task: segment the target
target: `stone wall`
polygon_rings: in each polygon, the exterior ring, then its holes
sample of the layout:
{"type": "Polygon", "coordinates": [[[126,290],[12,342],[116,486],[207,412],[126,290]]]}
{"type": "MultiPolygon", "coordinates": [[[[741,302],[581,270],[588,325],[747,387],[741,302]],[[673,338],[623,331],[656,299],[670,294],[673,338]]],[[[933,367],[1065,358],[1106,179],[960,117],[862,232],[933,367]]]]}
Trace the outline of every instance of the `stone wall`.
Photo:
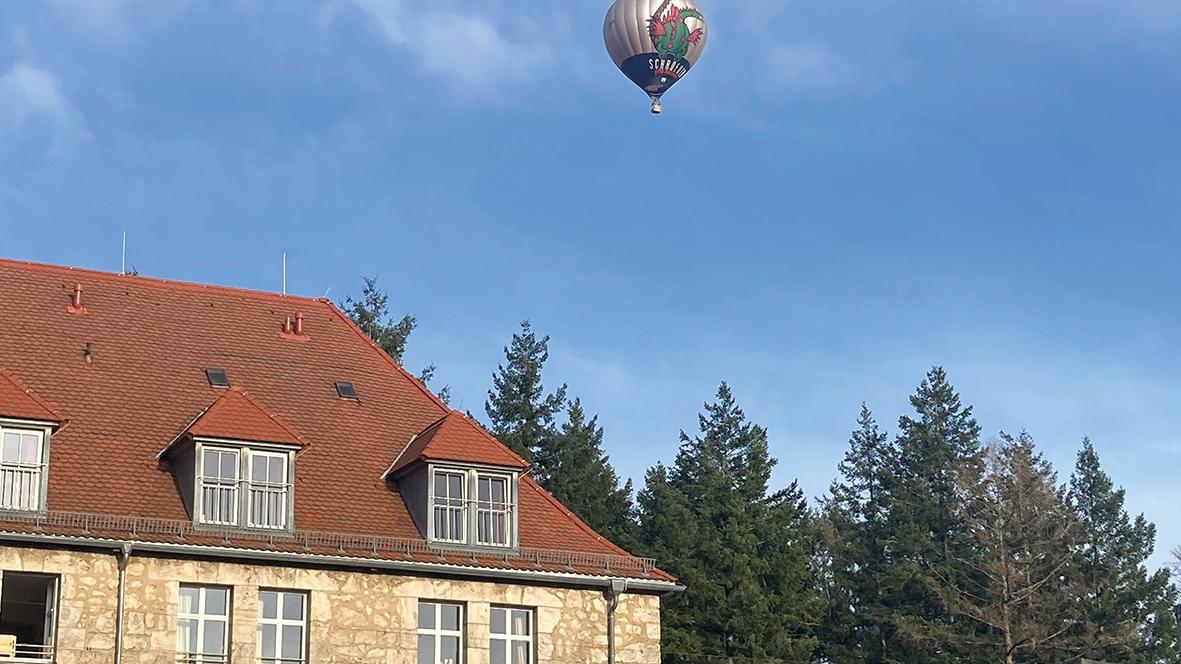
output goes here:
{"type": "MultiPolygon", "coordinates": [[[[124,664],[175,664],[179,584],[183,582],[222,585],[232,587],[231,662],[255,662],[259,588],[309,592],[309,661],[313,664],[416,664],[417,602],[422,599],[458,602],[466,604],[465,664],[488,664],[489,607],[497,604],[535,609],[537,661],[543,664],[603,664],[606,660],[606,599],[597,591],[415,577],[391,573],[361,572],[149,557],[133,555],[127,569],[124,664]]],[[[113,661],[117,596],[117,562],[114,553],[101,553],[0,546],[0,570],[61,574],[57,663],[62,664],[107,664],[113,661]]],[[[617,611],[617,663],[622,664],[659,664],[659,598],[630,594],[623,596],[617,611]]]]}

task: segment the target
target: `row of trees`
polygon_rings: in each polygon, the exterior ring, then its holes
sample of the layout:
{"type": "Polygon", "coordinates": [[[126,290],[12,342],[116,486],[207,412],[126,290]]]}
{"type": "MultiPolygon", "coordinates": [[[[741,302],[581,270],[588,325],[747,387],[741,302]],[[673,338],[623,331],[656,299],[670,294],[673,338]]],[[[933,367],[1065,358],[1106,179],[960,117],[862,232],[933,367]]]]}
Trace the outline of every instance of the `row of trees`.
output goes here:
{"type": "MultiPolygon", "coordinates": [[[[895,436],[883,431],[864,406],[833,485],[814,507],[797,484],[773,490],[767,430],[748,420],[725,382],[699,415],[696,432],[680,434],[680,449],[672,465],[650,468],[639,494],[613,470],[603,450],[603,429],[564,385],[549,392],[541,381],[549,344],[525,322],[505,350],[505,362],[495,371],[485,410],[492,433],[534,463],[534,477],[593,527],[625,548],[653,557],[688,587],[664,602],[663,647],[668,662],[796,662],[946,664],[961,662],[1061,662],[1074,657],[1133,664],[1177,662],[1176,592],[1166,571],[1148,570],[1156,535],[1153,524],[1126,513],[1124,493],[1102,469],[1092,443],[1084,441],[1069,481],[1064,486],[1027,433],[982,442],[980,427],[940,367],[931,370],[910,399],[913,412],[901,416],[895,436]]],[[[413,317],[389,318],[384,295],[368,280],[362,302],[345,302],[354,319],[398,360],[415,325],[413,317]]]]}

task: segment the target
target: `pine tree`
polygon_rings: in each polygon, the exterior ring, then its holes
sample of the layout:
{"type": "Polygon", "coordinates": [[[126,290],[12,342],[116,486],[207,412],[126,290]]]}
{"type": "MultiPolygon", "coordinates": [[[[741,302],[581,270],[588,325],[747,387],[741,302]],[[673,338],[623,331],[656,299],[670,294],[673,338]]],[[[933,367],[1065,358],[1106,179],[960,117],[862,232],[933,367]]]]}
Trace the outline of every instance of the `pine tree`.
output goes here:
{"type": "MultiPolygon", "coordinates": [[[[951,509],[965,527],[964,533],[972,545],[953,554],[957,563],[978,573],[939,578],[938,589],[951,613],[977,623],[996,642],[991,647],[963,631],[951,637],[964,639],[954,649],[998,653],[997,659],[1010,664],[1021,662],[1052,664],[1061,661],[1061,653],[1074,650],[1076,626],[1081,623],[1078,582],[1067,573],[1080,527],[1052,468],[1036,451],[1031,437],[1024,433],[1015,438],[1002,433],[1002,441],[983,452],[978,458],[964,460],[956,472],[959,493],[951,509]]],[[[947,567],[935,566],[937,574],[947,567]]]]}
{"type": "Polygon", "coordinates": [[[1082,602],[1085,612],[1084,644],[1079,654],[1091,659],[1132,664],[1148,664],[1176,660],[1176,621],[1172,609],[1178,598],[1166,570],[1148,571],[1147,562],[1154,551],[1156,528],[1141,514],[1132,519],[1125,509],[1125,490],[1115,487],[1111,477],[1101,469],[1099,457],[1090,440],[1084,440],[1070,483],[1069,499],[1081,523],[1080,543],[1072,571],[1085,587],[1082,602]]]}
{"type": "Polygon", "coordinates": [[[400,320],[393,320],[389,313],[389,295],[379,288],[376,277],[364,277],[361,297],[359,301],[348,296],[340,306],[366,334],[397,362],[401,362],[410,336],[417,327],[417,318],[406,313],[400,320]]]}
{"type": "Polygon", "coordinates": [[[533,475],[543,484],[547,484],[554,461],[557,432],[555,420],[566,404],[566,388],[564,384],[555,392],[546,394],[542,384],[542,369],[549,356],[548,351],[549,337],[538,339],[529,322],[524,320],[519,333],[514,334],[510,345],[505,348],[506,363],[499,366],[493,377],[494,388],[488,392],[485,408],[491,422],[491,431],[498,439],[534,465],[533,475]]]}
{"type": "Polygon", "coordinates": [[[580,400],[576,399],[567,408],[567,420],[557,434],[553,462],[545,488],[595,530],[623,548],[632,549],[636,543],[635,507],[632,503],[632,484],[629,480],[621,486],[619,478],[603,450],[603,430],[596,415],[588,420],[580,400]]]}
{"type": "Polygon", "coordinates": [[[817,544],[813,519],[797,486],[771,495],[767,491],[775,461],[769,456],[766,430],[747,421],[728,386],[723,382],[714,401],[699,417],[699,436],[681,435],[681,446],[673,470],[654,469],[641,496],[641,526],[647,550],[687,584],[689,590],[665,607],[668,617],[666,647],[673,660],[690,655],[782,659],[786,661],[805,661],[816,647],[815,628],[822,609],[811,562],[817,544]],[[675,522],[662,509],[676,514],[675,522]]]}
{"type": "Polygon", "coordinates": [[[888,535],[885,522],[888,492],[897,452],[885,433],[880,430],[869,408],[863,403],[858,420],[858,429],[852,433],[844,458],[838,467],[842,479],[833,483],[824,505],[824,556],[828,565],[827,584],[827,615],[824,623],[822,648],[827,661],[874,664],[886,661],[885,647],[889,625],[880,594],[880,583],[888,567],[885,545],[888,535]]]}
{"type": "Polygon", "coordinates": [[[942,368],[934,367],[910,400],[916,416],[900,418],[895,467],[891,475],[886,523],[889,572],[881,579],[881,615],[889,618],[888,660],[911,664],[972,662],[986,656],[974,649],[954,650],[948,646],[965,642],[978,627],[949,614],[937,590],[941,583],[960,584],[963,571],[955,561],[964,548],[970,546],[963,536],[964,525],[951,509],[956,493],[955,469],[978,453],[980,428],[972,414],[972,407],[964,407],[942,368]]]}

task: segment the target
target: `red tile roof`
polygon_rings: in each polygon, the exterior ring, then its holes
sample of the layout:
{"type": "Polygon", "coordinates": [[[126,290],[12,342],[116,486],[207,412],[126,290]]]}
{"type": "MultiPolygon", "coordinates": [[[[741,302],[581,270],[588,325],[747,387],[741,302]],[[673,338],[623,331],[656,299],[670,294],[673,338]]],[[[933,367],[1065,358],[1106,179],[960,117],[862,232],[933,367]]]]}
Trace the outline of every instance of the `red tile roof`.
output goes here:
{"type": "Polygon", "coordinates": [[[479,425],[457,411],[452,411],[417,435],[395,461],[389,472],[391,478],[420,461],[443,461],[465,463],[475,463],[524,470],[530,465],[509,448],[488,433],[479,425]]]}
{"type": "MultiPolygon", "coordinates": [[[[53,437],[48,483],[49,511],[177,520],[190,519],[168,465],[155,457],[187,427],[245,438],[284,437],[306,443],[297,465],[294,515],[297,530],[422,540],[399,492],[382,478],[396,458],[438,454],[519,467],[523,462],[464,417],[452,415],[449,408],[372,342],[329,301],[4,260],[0,258],[0,311],[21,325],[8,325],[0,339],[0,365],[37,394],[4,386],[12,380],[0,380],[0,406],[30,408],[29,401],[57,407],[52,419],[70,422],[53,437]],[[209,367],[225,368],[240,393],[211,388],[203,371],[209,367]],[[285,318],[302,312],[306,339],[296,341],[281,334],[285,318]],[[71,315],[64,306],[77,282],[82,284],[86,316],[71,315]],[[340,400],[333,386],[340,380],[353,382],[362,399],[340,400]],[[406,452],[410,440],[435,424],[439,425],[421,452],[406,452]],[[205,409],[209,422],[193,421],[205,409]]],[[[585,526],[527,478],[520,490],[521,547],[618,556],[622,551],[585,526]]]]}
{"type": "Polygon", "coordinates": [[[299,434],[238,387],[232,387],[227,390],[187,428],[186,433],[194,437],[218,438],[242,441],[282,444],[303,447],[306,443],[299,434]]]}
{"type": "Polygon", "coordinates": [[[51,406],[26,387],[8,370],[0,367],[0,417],[48,422],[61,422],[62,418],[51,406]]]}

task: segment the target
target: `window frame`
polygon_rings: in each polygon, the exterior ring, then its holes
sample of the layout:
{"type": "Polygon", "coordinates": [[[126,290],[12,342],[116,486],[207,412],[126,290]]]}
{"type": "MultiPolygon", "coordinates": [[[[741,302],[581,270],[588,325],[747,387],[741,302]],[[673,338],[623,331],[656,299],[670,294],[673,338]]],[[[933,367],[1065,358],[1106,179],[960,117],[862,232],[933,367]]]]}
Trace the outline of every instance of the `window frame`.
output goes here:
{"type": "Polygon", "coordinates": [[[425,636],[434,637],[435,661],[430,664],[442,664],[440,657],[442,638],[447,637],[458,638],[457,655],[459,660],[452,664],[463,664],[467,661],[466,652],[467,639],[466,635],[467,619],[467,606],[463,603],[429,599],[420,599],[416,605],[416,631],[415,662],[421,656],[418,645],[419,637],[425,636]],[[458,608],[458,630],[446,630],[441,627],[441,609],[445,606],[458,608]],[[421,624],[421,609],[425,604],[434,607],[434,628],[424,628],[421,624]]]}
{"type": "MultiPolygon", "coordinates": [[[[52,424],[39,421],[4,418],[0,420],[0,445],[2,445],[5,432],[18,432],[18,434],[36,434],[39,438],[39,461],[36,465],[36,474],[38,485],[36,492],[36,505],[32,508],[6,506],[0,503],[0,513],[19,514],[47,514],[48,488],[48,478],[51,444],[54,428],[52,424]]],[[[29,464],[23,464],[18,461],[14,470],[18,472],[28,469],[29,464]]],[[[7,470],[7,465],[0,459],[0,471],[7,470]]]]}
{"type": "Polygon", "coordinates": [[[177,664],[228,664],[232,653],[233,617],[233,587],[215,584],[181,583],[177,587],[177,664]],[[203,648],[206,622],[224,621],[223,654],[218,655],[204,652],[192,653],[187,651],[187,643],[182,648],[180,624],[181,620],[197,620],[197,642],[199,648],[203,648]],[[205,613],[207,592],[211,590],[226,592],[225,616],[205,613]],[[181,595],[185,588],[198,589],[197,612],[187,613],[181,611],[181,595]]]}
{"type": "Polygon", "coordinates": [[[294,532],[294,503],[296,451],[284,446],[262,444],[211,438],[199,438],[194,440],[193,485],[193,521],[196,528],[208,530],[234,530],[288,534],[294,532]],[[206,480],[204,469],[206,451],[237,454],[236,470],[234,522],[209,521],[205,519],[204,489],[206,480]],[[259,456],[284,458],[285,468],[283,487],[287,497],[283,502],[283,524],[279,526],[256,525],[253,521],[254,491],[255,484],[252,479],[253,460],[259,456]]]}
{"type": "Polygon", "coordinates": [[[502,469],[482,466],[458,466],[451,464],[429,464],[427,468],[427,506],[426,523],[427,539],[429,543],[445,547],[458,546],[466,548],[501,550],[519,548],[519,484],[518,473],[502,469]],[[436,536],[436,510],[435,479],[438,474],[456,474],[464,477],[463,518],[464,535],[462,539],[444,539],[436,536]],[[480,541],[479,527],[480,503],[479,496],[479,483],[481,479],[498,479],[506,481],[506,502],[503,511],[506,517],[506,531],[504,544],[480,541]]]}
{"type": "Polygon", "coordinates": [[[16,643],[19,654],[22,644],[28,652],[16,656],[21,657],[30,657],[38,660],[43,654],[46,661],[56,661],[60,622],[62,587],[62,574],[55,573],[33,572],[11,569],[0,570],[0,586],[4,586],[4,580],[11,576],[34,577],[48,581],[50,586],[46,596],[46,611],[44,627],[45,635],[43,640],[49,642],[44,644],[16,643]]]}
{"type": "Polygon", "coordinates": [[[489,619],[489,662],[492,662],[493,641],[499,640],[504,641],[505,664],[512,664],[512,647],[514,643],[528,643],[529,660],[522,664],[536,664],[537,660],[537,616],[536,608],[517,606],[492,604],[490,608],[489,619]],[[525,636],[512,634],[512,612],[522,612],[528,616],[528,632],[525,636]],[[492,615],[496,611],[505,611],[505,634],[499,634],[494,631],[492,615]]]}
{"type": "Polygon", "coordinates": [[[259,612],[256,630],[256,656],[255,661],[261,664],[308,664],[310,651],[309,628],[311,593],[305,590],[300,590],[273,588],[258,588],[259,612]],[[282,658],[282,631],[284,626],[300,626],[301,634],[301,659],[282,658]],[[287,595],[297,595],[303,598],[301,619],[297,621],[283,618],[283,598],[287,595]],[[263,642],[262,629],[263,625],[275,625],[275,658],[266,658],[262,653],[263,642]],[[276,618],[264,618],[262,600],[263,593],[272,593],[276,595],[276,618]]]}

